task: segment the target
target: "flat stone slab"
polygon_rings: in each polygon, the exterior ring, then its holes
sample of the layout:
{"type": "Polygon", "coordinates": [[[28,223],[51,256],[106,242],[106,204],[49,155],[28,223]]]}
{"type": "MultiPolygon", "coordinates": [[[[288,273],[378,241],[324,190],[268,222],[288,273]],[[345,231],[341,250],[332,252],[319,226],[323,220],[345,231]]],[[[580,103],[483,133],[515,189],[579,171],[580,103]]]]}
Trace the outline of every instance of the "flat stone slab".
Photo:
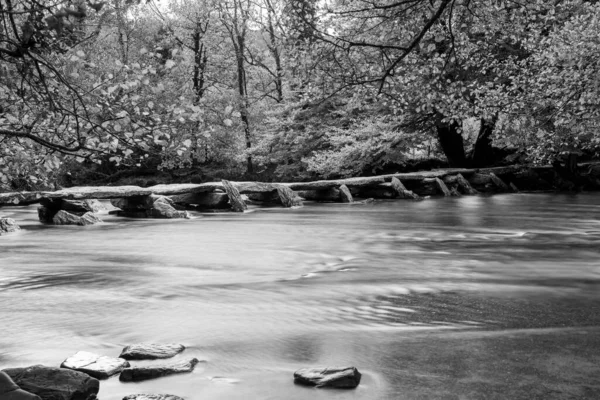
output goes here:
{"type": "Polygon", "coordinates": [[[164,394],[136,394],[132,395],[124,396],[123,400],[185,400],[182,398],[174,395],[164,394]]]}
{"type": "Polygon", "coordinates": [[[125,368],[130,366],[129,362],[121,358],[114,358],[83,351],[81,351],[68,358],[61,364],[61,368],[71,369],[85,373],[97,379],[106,379],[121,372],[125,368]]]}
{"type": "Polygon", "coordinates": [[[94,400],[99,390],[99,381],[93,377],[81,372],[60,368],[48,367],[40,365],[37,365],[25,368],[11,368],[3,370],[22,390],[39,396],[44,400],[94,400]]]}
{"type": "Polygon", "coordinates": [[[21,389],[13,381],[6,373],[0,371],[0,399],[5,400],[42,400],[39,396],[32,394],[21,389]]]}
{"type": "Polygon", "coordinates": [[[170,358],[180,353],[185,350],[185,346],[178,344],[165,344],[143,343],[135,344],[125,347],[119,357],[128,360],[137,360],[160,359],[170,358]]]}
{"type": "Polygon", "coordinates": [[[320,368],[304,368],[299,370],[294,373],[294,382],[303,385],[321,387],[328,387],[350,389],[356,388],[359,384],[361,379],[361,373],[354,367],[324,367],[320,368]]]}
{"type": "Polygon", "coordinates": [[[191,359],[192,360],[177,363],[139,367],[130,367],[123,370],[119,378],[120,381],[129,382],[133,381],[134,382],[152,379],[169,375],[192,372],[199,360],[195,358],[191,359]]]}

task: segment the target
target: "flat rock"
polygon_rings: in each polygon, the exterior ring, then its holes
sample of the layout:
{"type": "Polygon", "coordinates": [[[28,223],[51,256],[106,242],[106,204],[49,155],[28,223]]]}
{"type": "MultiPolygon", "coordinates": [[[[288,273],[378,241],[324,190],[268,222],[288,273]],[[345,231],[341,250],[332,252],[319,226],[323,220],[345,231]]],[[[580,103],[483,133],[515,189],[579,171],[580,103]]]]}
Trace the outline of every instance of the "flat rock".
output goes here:
{"type": "Polygon", "coordinates": [[[0,218],[0,236],[7,233],[10,233],[18,231],[21,229],[13,219],[9,218],[0,218]]]}
{"type": "Polygon", "coordinates": [[[199,360],[195,358],[188,361],[169,364],[145,366],[143,367],[130,367],[123,370],[119,378],[120,381],[128,382],[133,381],[141,381],[176,374],[192,372],[199,360]]]}
{"type": "Polygon", "coordinates": [[[123,400],[185,400],[182,398],[174,395],[164,394],[136,394],[132,395],[124,396],[123,400]]]}
{"type": "Polygon", "coordinates": [[[170,358],[180,353],[185,350],[185,346],[178,344],[165,344],[143,343],[135,344],[125,347],[119,357],[128,360],[137,360],[160,359],[170,358]]]}
{"type": "Polygon", "coordinates": [[[349,389],[355,388],[359,385],[361,378],[361,373],[354,367],[325,367],[321,368],[304,368],[299,370],[294,373],[294,383],[310,386],[340,388],[349,389]]]}
{"type": "Polygon", "coordinates": [[[121,372],[125,368],[130,366],[129,362],[121,358],[114,358],[83,351],[81,351],[68,358],[61,364],[61,368],[65,368],[83,372],[97,379],[105,379],[121,372]]]}
{"type": "Polygon", "coordinates": [[[5,400],[40,400],[42,399],[38,396],[25,391],[19,388],[6,373],[0,371],[0,399],[5,400]]]}
{"type": "Polygon", "coordinates": [[[95,400],[99,389],[99,381],[96,379],[84,373],[66,369],[37,365],[25,368],[11,368],[3,370],[22,390],[37,395],[43,400],[95,400]]]}

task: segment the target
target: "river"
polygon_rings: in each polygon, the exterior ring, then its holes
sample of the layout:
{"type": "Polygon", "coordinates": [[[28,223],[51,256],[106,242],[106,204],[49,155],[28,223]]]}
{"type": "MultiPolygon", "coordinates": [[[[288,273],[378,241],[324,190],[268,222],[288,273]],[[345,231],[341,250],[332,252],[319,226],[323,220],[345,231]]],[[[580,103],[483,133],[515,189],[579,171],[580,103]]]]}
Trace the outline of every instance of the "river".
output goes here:
{"type": "Polygon", "coordinates": [[[319,399],[600,399],[600,194],[514,194],[406,201],[378,201],[372,205],[308,204],[298,209],[262,208],[245,213],[193,214],[192,220],[137,220],[101,215],[106,223],[89,227],[58,227],[39,224],[35,206],[1,208],[0,215],[16,218],[24,231],[0,237],[0,368],[39,364],[56,366],[79,349],[116,357],[125,345],[138,342],[176,342],[188,347],[177,359],[197,358],[204,361],[192,373],[137,383],[121,384],[116,377],[101,382],[100,400],[116,400],[133,393],[171,393],[190,400],[319,399]],[[298,368],[325,365],[355,365],[364,375],[357,390],[342,391],[309,388],[293,385],[292,373],[298,368]]]}

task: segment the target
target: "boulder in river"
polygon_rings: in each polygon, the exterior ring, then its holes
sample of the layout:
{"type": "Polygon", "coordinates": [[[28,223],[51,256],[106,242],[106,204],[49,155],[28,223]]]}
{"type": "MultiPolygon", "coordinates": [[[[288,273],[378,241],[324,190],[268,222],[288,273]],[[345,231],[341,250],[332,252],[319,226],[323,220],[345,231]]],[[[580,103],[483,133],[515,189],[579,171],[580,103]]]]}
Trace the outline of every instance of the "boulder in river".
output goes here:
{"type": "Polygon", "coordinates": [[[18,231],[21,229],[14,220],[15,219],[0,217],[0,236],[7,233],[10,233],[18,231]]]}
{"type": "Polygon", "coordinates": [[[90,212],[87,212],[81,216],[76,215],[71,213],[64,210],[59,210],[52,219],[53,225],[76,225],[83,226],[92,225],[97,223],[102,222],[96,215],[90,212]]]}
{"type": "Polygon", "coordinates": [[[130,366],[129,362],[121,358],[114,358],[83,351],[79,351],[74,355],[68,358],[61,364],[61,368],[65,368],[83,372],[97,379],[106,379],[120,372],[125,368],[130,366]]]}
{"type": "Polygon", "coordinates": [[[294,383],[310,386],[340,388],[349,389],[355,388],[359,385],[361,378],[361,373],[354,367],[325,367],[321,368],[304,368],[299,370],[294,373],[294,383]]]}
{"type": "Polygon", "coordinates": [[[111,204],[116,207],[122,210],[118,215],[135,218],[164,218],[168,219],[179,218],[190,218],[189,214],[185,211],[176,210],[175,205],[171,199],[165,196],[159,195],[148,195],[146,196],[135,196],[124,198],[111,199],[111,204]]]}
{"type": "Polygon", "coordinates": [[[186,194],[169,196],[174,203],[186,207],[192,206],[198,209],[225,209],[230,208],[229,202],[229,198],[226,193],[208,192],[202,192],[198,193],[188,193],[186,194]]]}
{"type": "Polygon", "coordinates": [[[119,378],[120,381],[129,382],[133,381],[134,382],[152,379],[169,375],[192,372],[199,360],[195,358],[187,361],[168,364],[141,366],[136,366],[127,368],[122,371],[119,378]]]}
{"type": "Polygon", "coordinates": [[[132,395],[124,396],[123,400],[185,400],[182,398],[174,395],[164,394],[136,394],[132,395]]]}
{"type": "Polygon", "coordinates": [[[40,198],[41,205],[38,209],[38,217],[41,222],[59,225],[77,225],[82,226],[95,224],[102,221],[93,213],[102,205],[96,200],[73,200],[57,198],[40,198]]]}
{"type": "Polygon", "coordinates": [[[99,381],[82,372],[59,368],[48,367],[40,365],[37,365],[25,368],[11,368],[3,370],[20,388],[27,392],[40,396],[42,400],[95,400],[99,389],[99,381]]]}
{"type": "Polygon", "coordinates": [[[119,357],[128,360],[138,360],[161,359],[171,358],[185,350],[185,346],[178,344],[165,344],[143,343],[135,344],[125,347],[119,357]]]}
{"type": "Polygon", "coordinates": [[[83,201],[86,205],[89,211],[96,213],[100,211],[104,211],[107,210],[107,207],[97,199],[85,199],[87,200],[83,200],[83,201]]]}
{"type": "Polygon", "coordinates": [[[20,389],[7,374],[0,370],[0,399],[5,400],[40,400],[42,399],[38,396],[20,389]]]}
{"type": "MultiPolygon", "coordinates": [[[[57,205],[59,209],[75,213],[81,213],[92,212],[94,211],[87,201],[83,200],[56,199],[47,199],[49,200],[53,200],[58,203],[57,205]]],[[[47,204],[42,204],[45,205],[47,204]]]]}

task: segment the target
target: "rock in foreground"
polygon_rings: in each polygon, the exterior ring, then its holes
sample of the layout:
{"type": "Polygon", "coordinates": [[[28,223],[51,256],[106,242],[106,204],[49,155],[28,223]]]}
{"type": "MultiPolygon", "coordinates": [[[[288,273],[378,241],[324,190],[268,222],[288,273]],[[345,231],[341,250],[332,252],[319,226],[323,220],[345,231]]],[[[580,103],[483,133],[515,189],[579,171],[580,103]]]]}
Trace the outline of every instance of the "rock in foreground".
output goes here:
{"type": "Polygon", "coordinates": [[[97,379],[106,379],[113,375],[117,374],[125,368],[130,366],[129,362],[121,358],[116,358],[108,357],[84,351],[81,351],[68,358],[61,364],[61,368],[65,368],[83,372],[97,379]]]}
{"type": "Polygon", "coordinates": [[[21,229],[13,219],[9,218],[0,218],[0,236],[4,234],[18,231],[21,229]]]}
{"type": "Polygon", "coordinates": [[[128,360],[137,360],[160,359],[170,358],[184,351],[185,346],[178,344],[164,344],[142,343],[126,346],[119,357],[128,360]]]}
{"type": "Polygon", "coordinates": [[[123,400],[185,400],[182,398],[177,396],[165,394],[137,394],[133,395],[129,395],[123,398],[123,400]]]}
{"type": "Polygon", "coordinates": [[[120,381],[128,382],[132,381],[136,382],[175,374],[192,372],[195,366],[199,361],[198,359],[194,358],[186,362],[183,362],[168,364],[139,367],[131,367],[123,370],[119,378],[120,381]]]}
{"type": "Polygon", "coordinates": [[[359,384],[361,379],[361,373],[354,367],[327,367],[323,368],[304,368],[299,370],[294,373],[294,382],[298,384],[320,387],[328,387],[350,389],[356,388],[359,384]]]}
{"type": "Polygon", "coordinates": [[[0,399],[5,400],[41,400],[39,396],[29,393],[19,388],[6,373],[0,371],[0,399]]]}
{"type": "Polygon", "coordinates": [[[66,369],[47,367],[40,365],[36,365],[25,368],[13,368],[5,369],[4,372],[22,389],[33,394],[40,396],[42,400],[94,400],[99,390],[99,381],[81,372],[66,369]]]}

